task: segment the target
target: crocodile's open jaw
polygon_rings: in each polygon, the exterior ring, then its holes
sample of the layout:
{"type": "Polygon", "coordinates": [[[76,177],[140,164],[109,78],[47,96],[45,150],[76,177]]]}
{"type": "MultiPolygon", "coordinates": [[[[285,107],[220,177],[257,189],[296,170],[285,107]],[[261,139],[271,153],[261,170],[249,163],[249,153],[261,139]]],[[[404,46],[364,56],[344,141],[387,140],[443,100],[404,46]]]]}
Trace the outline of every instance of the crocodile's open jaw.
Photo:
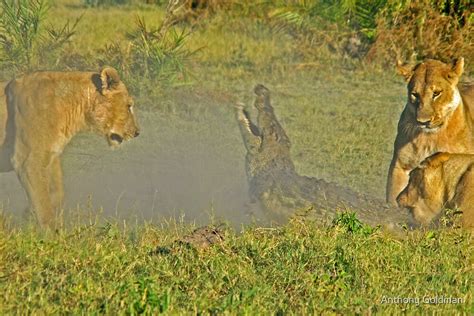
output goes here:
{"type": "Polygon", "coordinates": [[[255,136],[260,136],[260,131],[256,125],[251,122],[249,115],[247,111],[243,110],[243,120],[249,133],[253,134],[255,136]]]}

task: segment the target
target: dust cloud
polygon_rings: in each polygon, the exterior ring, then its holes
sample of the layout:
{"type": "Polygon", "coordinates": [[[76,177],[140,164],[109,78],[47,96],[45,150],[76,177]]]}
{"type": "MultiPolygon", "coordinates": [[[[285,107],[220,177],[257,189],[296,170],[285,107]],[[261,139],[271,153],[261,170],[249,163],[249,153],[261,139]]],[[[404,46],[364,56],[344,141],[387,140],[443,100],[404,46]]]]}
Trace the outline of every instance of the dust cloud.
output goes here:
{"type": "MultiPolygon", "coordinates": [[[[65,194],[64,217],[72,222],[79,219],[83,222],[98,217],[102,221],[107,219],[132,221],[140,223],[146,221],[155,223],[171,219],[199,224],[205,224],[211,221],[226,221],[237,227],[243,224],[262,221],[263,215],[249,202],[247,182],[244,167],[245,151],[231,110],[225,110],[207,114],[197,119],[192,117],[182,119],[151,111],[140,111],[139,116],[142,134],[138,137],[126,143],[118,150],[109,149],[104,138],[94,134],[79,134],[70,142],[63,155],[65,194]]],[[[0,206],[7,216],[11,215],[13,219],[23,218],[27,203],[26,196],[17,179],[14,172],[0,174],[0,206]]]]}

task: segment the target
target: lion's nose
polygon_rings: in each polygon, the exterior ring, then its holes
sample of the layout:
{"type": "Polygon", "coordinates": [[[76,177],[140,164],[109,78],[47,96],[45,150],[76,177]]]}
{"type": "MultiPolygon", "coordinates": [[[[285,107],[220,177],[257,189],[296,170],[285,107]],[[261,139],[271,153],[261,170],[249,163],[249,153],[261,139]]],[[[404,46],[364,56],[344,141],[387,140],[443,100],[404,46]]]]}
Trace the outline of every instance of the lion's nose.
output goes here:
{"type": "Polygon", "coordinates": [[[396,199],[397,205],[400,207],[409,207],[408,202],[407,190],[405,190],[401,192],[396,199]]]}
{"type": "Polygon", "coordinates": [[[136,130],[134,136],[134,137],[138,137],[140,135],[140,131],[138,130],[136,130]]]}
{"type": "Polygon", "coordinates": [[[426,120],[418,119],[417,122],[420,125],[425,127],[429,127],[430,123],[431,125],[431,121],[430,119],[426,120]]]}

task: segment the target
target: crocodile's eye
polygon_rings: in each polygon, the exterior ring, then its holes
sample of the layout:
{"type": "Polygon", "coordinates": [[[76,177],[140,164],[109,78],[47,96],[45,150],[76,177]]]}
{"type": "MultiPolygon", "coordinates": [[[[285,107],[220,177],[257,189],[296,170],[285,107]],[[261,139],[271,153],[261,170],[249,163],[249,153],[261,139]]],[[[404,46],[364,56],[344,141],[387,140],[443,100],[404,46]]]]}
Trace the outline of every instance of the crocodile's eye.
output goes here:
{"type": "Polygon", "coordinates": [[[413,91],[410,95],[410,98],[412,103],[416,103],[417,102],[419,97],[418,93],[414,92],[413,91]]]}
{"type": "Polygon", "coordinates": [[[433,99],[435,99],[441,95],[442,91],[434,91],[433,94],[433,99]]]}

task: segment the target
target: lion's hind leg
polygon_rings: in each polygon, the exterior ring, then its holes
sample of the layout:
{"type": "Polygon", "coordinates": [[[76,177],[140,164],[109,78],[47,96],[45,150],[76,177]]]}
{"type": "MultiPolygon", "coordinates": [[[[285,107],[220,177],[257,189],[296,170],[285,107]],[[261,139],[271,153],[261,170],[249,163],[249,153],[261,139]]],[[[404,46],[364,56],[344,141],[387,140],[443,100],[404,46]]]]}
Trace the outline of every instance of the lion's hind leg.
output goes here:
{"type": "Polygon", "coordinates": [[[22,185],[27,195],[32,213],[36,216],[38,222],[42,228],[54,228],[55,213],[49,193],[50,189],[50,175],[48,171],[50,164],[46,155],[33,154],[31,152],[26,159],[19,159],[19,157],[15,157],[15,170],[22,185]]]}
{"type": "Polygon", "coordinates": [[[8,150],[2,146],[0,146],[0,172],[6,172],[13,171],[14,169],[11,163],[11,151],[8,150]]]}
{"type": "Polygon", "coordinates": [[[62,208],[63,204],[64,195],[63,182],[63,176],[61,164],[59,157],[54,157],[50,167],[50,193],[52,206],[54,210],[58,211],[62,208]]]}

